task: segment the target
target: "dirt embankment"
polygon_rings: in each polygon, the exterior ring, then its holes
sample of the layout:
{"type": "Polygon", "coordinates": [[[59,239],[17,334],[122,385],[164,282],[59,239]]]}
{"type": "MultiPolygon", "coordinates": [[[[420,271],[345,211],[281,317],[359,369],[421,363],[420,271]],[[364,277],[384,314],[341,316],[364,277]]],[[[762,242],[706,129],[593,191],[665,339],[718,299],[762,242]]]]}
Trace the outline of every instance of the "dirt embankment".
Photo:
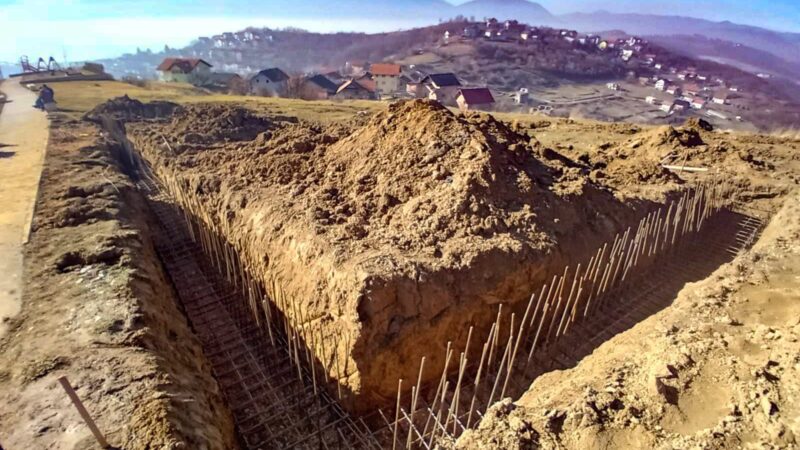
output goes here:
{"type": "Polygon", "coordinates": [[[25,255],[25,287],[21,314],[10,322],[11,331],[0,343],[0,440],[6,448],[94,448],[96,444],[56,379],[66,375],[112,445],[127,449],[164,448],[237,448],[232,421],[197,341],[184,318],[152,247],[145,203],[126,176],[122,175],[113,154],[114,150],[93,125],[56,119],[53,123],[32,236],[25,255]]]}
{"type": "MultiPolygon", "coordinates": [[[[269,286],[274,282],[287,297],[294,299],[308,326],[339,338],[338,351],[313,349],[334,377],[337,357],[344,370],[340,382],[361,396],[360,406],[367,409],[394,397],[398,377],[412,379],[421,356],[441,357],[448,340],[464,339],[471,323],[480,331],[493,321],[497,304],[527,300],[533,287],[574,258],[582,257],[642,213],[592,182],[576,163],[543,148],[539,143],[486,115],[458,116],[435,103],[418,101],[397,104],[369,119],[327,127],[260,116],[231,106],[203,105],[183,108],[167,123],[128,124],[129,137],[162,177],[183,190],[185,207],[235,246],[250,272],[269,286]]],[[[438,377],[441,361],[429,358],[425,378],[438,377]]]]}
{"type": "Polygon", "coordinates": [[[626,124],[602,124],[594,122],[552,118],[530,124],[527,131],[534,135],[546,146],[576,162],[581,170],[588,174],[593,181],[612,190],[618,195],[659,199],[688,180],[698,177],[716,176],[727,181],[737,188],[739,201],[753,203],[764,209],[772,209],[778,206],[782,196],[788,193],[800,180],[800,142],[794,139],[763,135],[755,135],[714,130],[702,119],[691,119],[681,126],[652,127],[626,124]],[[663,165],[704,170],[695,172],[666,169],[663,165]]]}
{"type": "Polygon", "coordinates": [[[465,433],[458,442],[459,449],[565,448],[570,449],[644,448],[796,448],[800,439],[800,243],[800,191],[793,191],[754,248],[702,281],[685,286],[672,306],[604,344],[572,370],[546,374],[535,381],[528,392],[513,404],[509,399],[494,407],[476,430],[465,433]]]}

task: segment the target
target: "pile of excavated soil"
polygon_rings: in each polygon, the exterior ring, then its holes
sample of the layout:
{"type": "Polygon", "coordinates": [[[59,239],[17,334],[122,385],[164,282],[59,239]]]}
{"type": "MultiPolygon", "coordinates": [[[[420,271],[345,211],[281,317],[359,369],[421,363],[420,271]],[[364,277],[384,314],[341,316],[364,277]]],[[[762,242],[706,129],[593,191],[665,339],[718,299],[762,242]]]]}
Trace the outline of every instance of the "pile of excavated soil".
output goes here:
{"type": "Polygon", "coordinates": [[[198,341],[186,321],[161,268],[150,238],[147,206],[113,157],[114,152],[97,128],[86,123],[53,121],[31,240],[26,248],[22,313],[9,322],[10,332],[0,340],[0,441],[5,448],[86,448],[99,448],[57,380],[66,375],[101,430],[115,448],[136,449],[168,448],[229,449],[238,447],[232,421],[198,341]]]}
{"type": "Polygon", "coordinates": [[[771,199],[787,193],[790,188],[800,180],[800,144],[795,140],[773,136],[743,134],[711,129],[709,124],[701,119],[693,118],[680,127],[666,126],[654,127],[625,124],[603,124],[591,122],[555,119],[545,124],[531,124],[531,130],[545,147],[577,162],[581,170],[589,174],[593,181],[614,191],[619,196],[642,196],[658,200],[687,180],[717,176],[737,187],[739,199],[745,201],[759,200],[764,208],[773,208],[776,204],[771,199]],[[707,172],[682,172],[663,168],[662,164],[692,168],[707,169],[707,172]]]}
{"type": "MultiPolygon", "coordinates": [[[[185,207],[235,246],[250,272],[294,300],[301,316],[326,336],[341,335],[336,356],[331,345],[313,350],[334,377],[337,363],[345,369],[339,381],[360,396],[359,408],[369,409],[396,396],[397,378],[413,379],[421,355],[429,356],[424,379],[438,377],[447,340],[465,339],[470,324],[485,332],[500,303],[515,304],[528,298],[533,288],[574,258],[583,257],[642,213],[616,199],[610,190],[598,187],[574,161],[547,152],[539,143],[486,115],[458,116],[432,101],[400,102],[366,121],[329,126],[271,120],[256,125],[262,131],[250,141],[223,139],[205,144],[186,136],[208,133],[203,117],[250,115],[236,106],[204,105],[179,110],[163,123],[128,124],[129,138],[152,164],[158,176],[183,190],[185,207]]],[[[239,124],[219,124],[216,136],[228,136],[239,124]]]]}
{"type": "Polygon", "coordinates": [[[492,407],[476,430],[466,432],[455,447],[466,449],[521,449],[525,448],[566,449],[652,448],[797,448],[800,436],[800,198],[798,190],[783,199],[784,205],[753,248],[719,269],[707,279],[685,286],[672,306],[605,343],[571,370],[547,373],[534,382],[527,393],[513,403],[508,399],[492,407]]]}
{"type": "Polygon", "coordinates": [[[137,100],[131,98],[126,95],[124,96],[115,98],[99,105],[84,115],[84,119],[97,123],[101,123],[103,119],[120,120],[130,120],[153,119],[172,114],[179,105],[169,102],[158,101],[145,104],[137,100]]]}

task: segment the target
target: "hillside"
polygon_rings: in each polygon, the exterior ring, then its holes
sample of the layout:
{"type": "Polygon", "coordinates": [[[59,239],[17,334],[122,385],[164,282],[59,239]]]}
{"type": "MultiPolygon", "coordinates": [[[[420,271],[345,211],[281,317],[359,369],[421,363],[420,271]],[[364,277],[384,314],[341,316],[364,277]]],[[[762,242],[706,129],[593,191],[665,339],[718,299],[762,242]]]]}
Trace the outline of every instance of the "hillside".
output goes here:
{"type": "Polygon", "coordinates": [[[800,73],[800,61],[787,61],[769,52],[734,42],[695,34],[693,35],[660,35],[646,36],[649,40],[673,52],[690,57],[710,60],[734,66],[749,72],[764,72],[793,79],[800,73]]]}
{"type": "Polygon", "coordinates": [[[589,13],[576,13],[558,16],[567,25],[582,31],[598,31],[602,29],[620,29],[632,34],[643,35],[700,35],[710,38],[720,39],[738,43],[771,53],[781,58],[796,62],[800,60],[800,33],[779,32],[757,27],[732,23],[727,21],[718,22],[688,17],[639,14],[620,14],[603,11],[589,13]]]}

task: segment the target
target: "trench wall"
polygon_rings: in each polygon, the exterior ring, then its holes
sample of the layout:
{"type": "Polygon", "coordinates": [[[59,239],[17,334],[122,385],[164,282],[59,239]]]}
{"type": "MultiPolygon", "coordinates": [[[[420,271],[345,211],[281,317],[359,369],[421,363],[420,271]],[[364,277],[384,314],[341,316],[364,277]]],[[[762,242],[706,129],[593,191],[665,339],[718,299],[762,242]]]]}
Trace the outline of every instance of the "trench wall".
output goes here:
{"type": "Polygon", "coordinates": [[[232,225],[228,217],[220,217],[221,203],[236,200],[197,195],[204,190],[202,174],[186,173],[172,166],[162,157],[170,143],[139,136],[135,131],[127,135],[133,146],[150,164],[153,172],[184,211],[218,268],[252,296],[253,314],[265,320],[266,327],[276,319],[290,337],[295,335],[306,345],[326,377],[332,381],[331,389],[351,408],[363,412],[373,412],[376,407],[392,403],[396,394],[398,377],[409,379],[419,377],[415,366],[423,354],[429,358],[421,376],[426,382],[437,379],[446,359],[443,355],[449,341],[463,345],[472,326],[475,333],[487,332],[495,319],[495,306],[502,303],[523,309],[532,288],[545,282],[552,274],[552,268],[564,266],[568,260],[583,256],[594,250],[594,243],[608,238],[619,225],[607,223],[598,230],[586,230],[582,238],[564,243],[559,249],[496,250],[482,254],[465,269],[426,272],[411,264],[399,267],[392,278],[373,276],[369,265],[386,263],[379,259],[355,264],[337,264],[332,255],[318,253],[317,236],[294,235],[281,240],[264,239],[264,233],[271,233],[259,223],[256,214],[244,225],[232,225]]]}

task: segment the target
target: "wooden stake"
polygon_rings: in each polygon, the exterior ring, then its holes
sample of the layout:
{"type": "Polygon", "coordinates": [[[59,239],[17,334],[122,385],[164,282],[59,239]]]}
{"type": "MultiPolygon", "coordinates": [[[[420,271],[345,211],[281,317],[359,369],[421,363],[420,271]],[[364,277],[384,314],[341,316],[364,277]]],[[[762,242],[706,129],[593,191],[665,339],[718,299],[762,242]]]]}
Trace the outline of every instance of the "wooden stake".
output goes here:
{"type": "Polygon", "coordinates": [[[104,436],[97,426],[75,391],[69,382],[66,376],[62,376],[58,380],[61,385],[67,394],[83,420],[94,436],[101,448],[106,449],[110,447],[104,436]]]}
{"type": "Polygon", "coordinates": [[[396,406],[396,411],[394,424],[393,431],[393,435],[392,450],[396,450],[397,440],[398,428],[400,413],[400,402],[401,396],[403,379],[399,379],[398,386],[396,406]]]}

